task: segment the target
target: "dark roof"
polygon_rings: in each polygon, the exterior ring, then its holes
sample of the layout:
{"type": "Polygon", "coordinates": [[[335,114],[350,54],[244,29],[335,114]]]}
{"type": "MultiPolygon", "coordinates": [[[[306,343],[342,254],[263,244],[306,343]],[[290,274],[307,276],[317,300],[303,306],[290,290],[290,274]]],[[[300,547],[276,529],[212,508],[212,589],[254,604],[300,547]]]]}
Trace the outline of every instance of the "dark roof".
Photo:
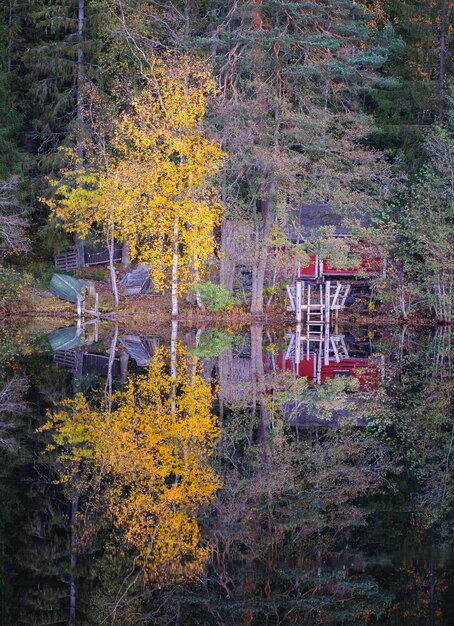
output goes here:
{"type": "MultiPolygon", "coordinates": [[[[290,241],[295,241],[310,237],[319,228],[325,226],[330,226],[334,228],[334,234],[340,236],[350,234],[350,229],[345,226],[343,222],[343,217],[334,209],[330,205],[322,204],[304,204],[293,209],[287,224],[287,235],[290,241]]],[[[364,215],[361,225],[368,226],[368,218],[364,215]]]]}

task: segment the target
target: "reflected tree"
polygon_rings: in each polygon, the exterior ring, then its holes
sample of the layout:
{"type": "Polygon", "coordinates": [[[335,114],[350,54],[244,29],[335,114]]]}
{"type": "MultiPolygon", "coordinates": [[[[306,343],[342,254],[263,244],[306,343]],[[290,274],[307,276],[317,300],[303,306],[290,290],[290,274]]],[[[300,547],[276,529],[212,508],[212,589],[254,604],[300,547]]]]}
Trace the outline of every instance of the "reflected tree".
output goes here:
{"type": "Polygon", "coordinates": [[[119,591],[109,607],[110,613],[122,622],[121,612],[129,610],[132,595],[146,582],[163,586],[202,578],[210,549],[203,544],[197,518],[199,508],[210,502],[221,484],[211,464],[218,428],[217,421],[211,411],[212,397],[210,386],[203,380],[200,369],[193,369],[191,357],[177,344],[170,373],[167,366],[170,354],[164,349],[157,350],[146,374],[131,379],[123,390],[113,394],[110,402],[94,408],[81,393],[63,402],[59,410],[51,413],[43,430],[51,430],[53,439],[51,446],[58,454],[60,478],[70,493],[79,492],[79,537],[85,542],[103,527],[107,535],[110,524],[115,530],[109,542],[111,554],[130,555],[130,572],[119,586],[119,591]]]}

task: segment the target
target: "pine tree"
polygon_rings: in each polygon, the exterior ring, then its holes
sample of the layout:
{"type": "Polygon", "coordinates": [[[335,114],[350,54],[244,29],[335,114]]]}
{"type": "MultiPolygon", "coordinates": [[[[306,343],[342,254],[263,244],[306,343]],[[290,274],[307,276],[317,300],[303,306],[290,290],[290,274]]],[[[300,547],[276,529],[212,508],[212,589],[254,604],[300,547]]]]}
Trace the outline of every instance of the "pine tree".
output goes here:
{"type": "Polygon", "coordinates": [[[381,131],[374,136],[375,145],[403,158],[410,169],[417,168],[424,157],[424,131],[437,119],[443,118],[446,113],[447,81],[454,71],[454,57],[448,53],[452,43],[452,31],[448,25],[453,13],[453,3],[447,0],[380,0],[372,4],[380,6],[382,20],[389,18],[394,25],[404,44],[396,49],[384,67],[384,73],[394,80],[389,89],[375,89],[372,95],[371,110],[375,115],[381,131]]]}
{"type": "MultiPolygon", "coordinates": [[[[21,143],[21,129],[23,121],[18,111],[18,104],[14,89],[14,76],[11,71],[10,54],[10,36],[8,26],[2,26],[0,30],[0,180],[5,179],[14,174],[18,174],[23,159],[19,148],[21,143]]],[[[8,12],[9,6],[3,1],[0,5],[0,13],[3,25],[8,23],[8,12]]]]}
{"type": "Polygon", "coordinates": [[[371,24],[375,15],[362,4],[349,0],[334,3],[322,0],[308,2],[267,0],[240,0],[229,4],[217,3],[216,9],[221,18],[213,27],[211,39],[218,63],[220,94],[214,120],[223,133],[223,145],[231,156],[225,176],[224,201],[233,215],[240,213],[253,225],[252,268],[253,279],[251,312],[263,313],[263,293],[267,253],[272,229],[279,212],[286,213],[304,196],[347,208],[367,204],[365,190],[376,173],[374,163],[378,156],[360,147],[360,138],[370,131],[369,123],[359,112],[360,98],[377,80],[376,70],[384,64],[393,39],[392,29],[371,24]]]}

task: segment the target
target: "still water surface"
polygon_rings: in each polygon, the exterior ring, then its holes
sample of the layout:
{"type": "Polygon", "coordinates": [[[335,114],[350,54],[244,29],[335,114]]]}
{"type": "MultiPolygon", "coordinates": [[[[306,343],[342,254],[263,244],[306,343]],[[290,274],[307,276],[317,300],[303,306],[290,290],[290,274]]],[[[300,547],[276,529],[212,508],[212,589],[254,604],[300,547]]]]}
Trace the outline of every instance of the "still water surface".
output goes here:
{"type": "Polygon", "coordinates": [[[223,625],[344,625],[449,626],[454,624],[454,482],[452,463],[454,429],[451,336],[447,329],[326,329],[320,336],[307,338],[301,328],[274,329],[256,325],[238,332],[215,329],[169,329],[169,333],[137,335],[117,328],[62,329],[49,335],[28,333],[12,327],[1,333],[0,449],[1,625],[223,625]]]}

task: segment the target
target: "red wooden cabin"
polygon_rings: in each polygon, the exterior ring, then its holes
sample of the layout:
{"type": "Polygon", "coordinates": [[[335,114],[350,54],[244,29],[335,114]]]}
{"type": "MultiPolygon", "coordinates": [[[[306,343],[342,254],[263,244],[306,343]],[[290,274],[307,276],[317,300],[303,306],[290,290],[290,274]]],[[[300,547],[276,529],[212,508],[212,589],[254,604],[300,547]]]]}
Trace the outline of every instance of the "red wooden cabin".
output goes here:
{"type": "Polygon", "coordinates": [[[358,266],[344,268],[331,265],[330,261],[326,259],[321,259],[317,256],[312,256],[307,266],[304,267],[298,266],[296,278],[309,280],[323,278],[329,279],[338,277],[349,278],[379,276],[383,271],[383,264],[380,257],[372,252],[367,244],[363,244],[359,253],[361,259],[358,266]]]}
{"type": "Polygon", "coordinates": [[[377,389],[380,385],[382,377],[382,367],[375,361],[368,357],[350,357],[342,359],[338,362],[331,358],[327,364],[322,359],[320,367],[318,363],[320,356],[317,352],[311,352],[305,355],[296,366],[293,359],[285,359],[285,353],[283,350],[278,357],[278,369],[281,371],[294,371],[298,377],[304,377],[311,381],[317,381],[317,376],[318,368],[320,368],[320,374],[319,383],[323,383],[330,379],[333,379],[339,376],[351,376],[356,378],[359,382],[361,391],[371,391],[377,389]]]}

